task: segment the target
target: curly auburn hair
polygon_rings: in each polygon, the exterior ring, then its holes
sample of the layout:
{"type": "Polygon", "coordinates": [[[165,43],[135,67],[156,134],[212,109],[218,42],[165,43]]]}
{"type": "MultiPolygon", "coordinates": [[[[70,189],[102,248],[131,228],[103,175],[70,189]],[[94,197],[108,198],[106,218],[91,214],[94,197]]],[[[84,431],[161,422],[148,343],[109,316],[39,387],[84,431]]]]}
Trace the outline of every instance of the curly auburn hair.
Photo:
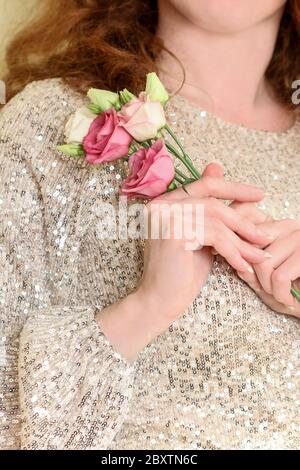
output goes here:
{"type": "MultiPolygon", "coordinates": [[[[155,35],[158,22],[158,0],[45,0],[44,6],[36,19],[16,36],[7,49],[6,60],[8,71],[4,79],[7,85],[9,99],[21,90],[28,82],[54,77],[59,77],[76,90],[84,93],[90,87],[114,90],[127,88],[135,92],[143,88],[146,73],[157,70],[156,59],[164,48],[162,41],[155,35]]],[[[280,102],[291,108],[291,83],[300,76],[300,56],[299,52],[300,28],[300,0],[288,0],[284,12],[273,56],[266,72],[266,76],[280,102]]]]}

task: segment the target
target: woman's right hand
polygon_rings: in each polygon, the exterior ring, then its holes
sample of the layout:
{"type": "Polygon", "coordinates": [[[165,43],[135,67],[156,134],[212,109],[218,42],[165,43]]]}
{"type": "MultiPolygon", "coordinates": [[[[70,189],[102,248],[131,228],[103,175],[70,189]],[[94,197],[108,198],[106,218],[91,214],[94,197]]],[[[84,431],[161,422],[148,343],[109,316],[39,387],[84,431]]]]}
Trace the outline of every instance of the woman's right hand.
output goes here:
{"type": "Polygon", "coordinates": [[[205,174],[201,180],[187,186],[188,194],[181,188],[152,201],[148,206],[148,211],[151,227],[153,219],[164,205],[171,209],[165,212],[161,211],[161,219],[165,225],[170,224],[172,228],[184,212],[186,207],[190,204],[192,216],[182,216],[182,225],[185,233],[194,233],[196,237],[192,240],[184,236],[177,240],[173,229],[167,239],[148,239],[146,243],[144,273],[138,292],[147,304],[155,306],[168,323],[174,321],[193,301],[207,281],[211,268],[211,248],[217,251],[235,270],[243,272],[252,271],[251,264],[263,262],[269,254],[253,245],[263,243],[270,243],[269,236],[263,232],[253,223],[233,209],[224,204],[224,200],[231,200],[247,202],[256,202],[262,199],[264,195],[263,190],[252,186],[231,182],[205,174]],[[203,208],[202,220],[198,220],[201,209],[197,215],[197,207],[203,208]],[[196,243],[197,249],[186,249],[191,242],[196,243]],[[173,206],[178,209],[172,213],[173,206]]]}
{"type": "Polygon", "coordinates": [[[219,177],[210,176],[206,173],[201,180],[187,186],[188,194],[181,188],[152,201],[148,205],[149,226],[157,228],[157,214],[160,214],[165,226],[171,226],[169,237],[154,239],[150,238],[146,241],[143,277],[137,290],[121,302],[99,313],[99,320],[106,335],[116,349],[126,358],[134,358],[150,341],[168,328],[188,307],[200,292],[207,280],[212,264],[211,248],[215,249],[235,269],[241,273],[252,269],[249,263],[262,263],[269,254],[253,245],[266,245],[270,237],[259,230],[257,226],[223,203],[226,199],[243,202],[257,202],[263,199],[264,191],[257,187],[223,180],[219,177]],[[182,221],[184,233],[195,233],[195,239],[191,239],[185,236],[176,238],[176,231],[172,229],[179,216],[178,214],[183,214],[182,221]],[[199,247],[192,249],[186,249],[189,244],[196,241],[199,247]],[[203,208],[203,217],[199,218],[198,207],[203,208]],[[184,211],[188,205],[190,209],[188,216],[184,211]],[[169,211],[162,210],[162,207],[169,208],[169,211]]]}

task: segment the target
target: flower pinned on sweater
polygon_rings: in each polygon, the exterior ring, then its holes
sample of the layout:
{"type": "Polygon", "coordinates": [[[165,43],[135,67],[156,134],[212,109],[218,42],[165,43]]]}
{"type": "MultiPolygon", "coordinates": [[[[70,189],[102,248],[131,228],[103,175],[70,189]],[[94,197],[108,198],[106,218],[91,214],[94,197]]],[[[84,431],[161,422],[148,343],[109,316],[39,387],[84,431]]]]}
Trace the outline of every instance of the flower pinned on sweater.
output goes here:
{"type": "Polygon", "coordinates": [[[148,95],[143,91],[138,98],[133,99],[121,109],[119,115],[124,127],[133,138],[138,142],[143,142],[150,139],[155,139],[158,133],[166,124],[166,120],[164,110],[160,102],[158,101],[151,101],[148,95]]]}
{"type": "Polygon", "coordinates": [[[88,133],[83,141],[83,149],[85,153],[87,162],[93,164],[109,162],[119,159],[127,155],[132,141],[132,137],[122,125],[115,109],[111,108],[94,119],[90,126],[88,133]]]}
{"type": "Polygon", "coordinates": [[[67,123],[65,129],[66,144],[75,143],[82,143],[84,138],[87,134],[91,125],[95,118],[95,116],[85,105],[77,110],[74,114],[72,114],[67,123]]]}
{"type": "Polygon", "coordinates": [[[129,167],[129,176],[124,182],[121,191],[132,197],[152,198],[200,178],[200,174],[183,148],[180,141],[167,123],[164,109],[169,99],[168,93],[161,81],[155,73],[149,73],[146,78],[146,88],[137,96],[125,89],[117,93],[110,91],[91,88],[87,93],[90,103],[77,110],[68,120],[65,131],[66,143],[58,147],[59,151],[71,157],[84,157],[89,164],[102,164],[120,159],[127,159],[129,167]],[[176,168],[176,160],[180,160],[186,168],[188,175],[176,168]],[[164,140],[165,132],[172,139],[174,143],[164,140]]]}
{"type": "Polygon", "coordinates": [[[162,139],[155,142],[150,148],[141,148],[130,157],[129,162],[129,176],[123,183],[121,189],[121,193],[130,197],[140,197],[153,198],[167,192],[168,188],[175,176],[175,172],[172,155],[167,150],[162,139]]]}

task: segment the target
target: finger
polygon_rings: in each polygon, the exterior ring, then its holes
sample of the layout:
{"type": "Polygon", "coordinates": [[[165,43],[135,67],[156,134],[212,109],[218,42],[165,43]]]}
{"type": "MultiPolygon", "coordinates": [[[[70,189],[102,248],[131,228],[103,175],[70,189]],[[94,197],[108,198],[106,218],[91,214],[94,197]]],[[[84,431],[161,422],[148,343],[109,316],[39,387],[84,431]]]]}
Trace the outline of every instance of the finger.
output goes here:
{"type": "Polygon", "coordinates": [[[244,272],[237,272],[238,276],[252,288],[256,293],[260,293],[262,289],[258,279],[255,273],[251,273],[248,271],[244,272]]]}
{"type": "Polygon", "coordinates": [[[213,247],[220,255],[224,257],[227,261],[233,268],[242,272],[249,271],[253,272],[253,270],[247,261],[243,259],[236,245],[232,236],[233,234],[223,223],[216,219],[207,218],[205,222],[204,237],[204,245],[213,247]]]}
{"type": "MultiPolygon", "coordinates": [[[[215,199],[205,199],[201,201],[203,201],[205,205],[205,212],[219,219],[233,231],[239,234],[243,238],[255,244],[264,245],[270,243],[270,239],[268,234],[264,233],[262,230],[249,220],[241,215],[230,207],[227,206],[220,201],[215,199]]],[[[261,260],[265,257],[270,257],[266,251],[260,250],[261,254],[261,260]]]]}
{"type": "Polygon", "coordinates": [[[267,294],[264,290],[257,291],[257,295],[261,298],[264,303],[272,308],[272,310],[276,311],[283,314],[292,315],[299,318],[300,314],[300,302],[299,304],[292,307],[286,305],[279,302],[271,295],[267,294]]]}
{"type": "Polygon", "coordinates": [[[182,198],[193,197],[200,198],[209,197],[213,197],[225,200],[233,200],[249,202],[258,202],[264,198],[264,190],[261,188],[245,184],[227,181],[219,178],[208,176],[204,176],[203,178],[186,186],[189,195],[181,188],[178,189],[169,193],[167,197],[173,199],[180,197],[182,198]]]}
{"type": "Polygon", "coordinates": [[[269,222],[273,220],[271,216],[267,215],[265,212],[260,209],[253,203],[248,203],[234,202],[232,203],[231,203],[229,207],[230,207],[243,217],[244,217],[251,221],[252,223],[257,224],[261,224],[267,222],[269,222]]]}
{"type": "Polygon", "coordinates": [[[278,312],[296,316],[299,317],[300,313],[300,303],[294,300],[294,304],[290,304],[288,307],[287,304],[282,303],[277,300],[271,295],[266,293],[262,288],[258,280],[257,276],[254,275],[248,272],[241,273],[237,272],[238,276],[248,284],[264,302],[268,305],[274,310],[278,312]]]}
{"type": "Polygon", "coordinates": [[[216,163],[209,163],[202,174],[202,177],[207,176],[209,176],[219,178],[223,178],[224,176],[224,170],[222,166],[220,164],[216,163]]]}
{"type": "Polygon", "coordinates": [[[227,200],[233,200],[250,202],[259,201],[264,198],[264,189],[249,185],[235,182],[227,181],[217,178],[206,176],[199,181],[192,183],[188,186],[191,194],[200,197],[214,197],[227,200]]]}
{"type": "Polygon", "coordinates": [[[269,252],[264,252],[264,251],[245,241],[240,239],[236,234],[232,235],[236,237],[236,239],[235,243],[239,250],[243,258],[252,264],[256,265],[255,266],[265,262],[266,258],[268,260],[273,256],[268,253],[269,252]]]}
{"type": "Polygon", "coordinates": [[[284,219],[278,220],[269,221],[259,224],[259,228],[270,235],[274,240],[279,239],[277,238],[282,238],[298,230],[300,226],[296,220],[290,219],[284,219]]]}
{"type": "Polygon", "coordinates": [[[299,262],[300,258],[300,250],[296,251],[287,259],[276,269],[274,271],[271,278],[273,295],[277,301],[282,303],[288,306],[294,307],[295,305],[299,306],[299,302],[294,297],[291,293],[292,281],[296,280],[300,275],[300,266],[299,262]]]}
{"type": "Polygon", "coordinates": [[[259,264],[255,265],[254,268],[255,271],[260,283],[265,291],[269,294],[274,294],[272,287],[272,276],[274,271],[285,261],[292,255],[296,248],[296,243],[295,236],[291,236],[288,238],[275,240],[272,244],[268,246],[268,251],[272,256],[272,257],[259,264]]]}
{"type": "MultiPolygon", "coordinates": [[[[244,259],[251,264],[256,264],[254,265],[261,263],[267,258],[269,258],[270,254],[262,252],[263,251],[256,248],[256,247],[242,240],[237,236],[236,237],[234,233],[231,233],[231,239],[234,244],[238,249],[243,259],[244,259]]],[[[219,254],[216,249],[212,249],[212,253],[213,255],[217,255],[219,254]]]]}

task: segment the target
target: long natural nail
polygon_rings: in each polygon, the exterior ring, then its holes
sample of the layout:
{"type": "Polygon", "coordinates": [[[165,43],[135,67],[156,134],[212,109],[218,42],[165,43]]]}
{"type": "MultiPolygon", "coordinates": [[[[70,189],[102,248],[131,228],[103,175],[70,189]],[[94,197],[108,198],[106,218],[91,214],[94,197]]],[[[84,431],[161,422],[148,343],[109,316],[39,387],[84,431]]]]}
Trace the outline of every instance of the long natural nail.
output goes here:
{"type": "Polygon", "coordinates": [[[255,285],[251,283],[249,283],[249,285],[254,291],[258,293],[261,292],[261,289],[257,288],[256,285],[255,285]]]}
{"type": "Polygon", "coordinates": [[[254,250],[257,254],[258,255],[262,256],[262,255],[266,258],[271,258],[272,256],[269,252],[265,251],[262,250],[258,248],[254,248],[254,250]]]}
{"type": "Polygon", "coordinates": [[[245,265],[246,270],[252,274],[254,274],[254,271],[252,267],[245,261],[244,263],[245,265]]]}

